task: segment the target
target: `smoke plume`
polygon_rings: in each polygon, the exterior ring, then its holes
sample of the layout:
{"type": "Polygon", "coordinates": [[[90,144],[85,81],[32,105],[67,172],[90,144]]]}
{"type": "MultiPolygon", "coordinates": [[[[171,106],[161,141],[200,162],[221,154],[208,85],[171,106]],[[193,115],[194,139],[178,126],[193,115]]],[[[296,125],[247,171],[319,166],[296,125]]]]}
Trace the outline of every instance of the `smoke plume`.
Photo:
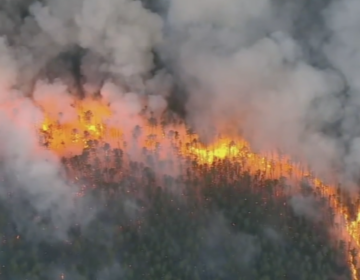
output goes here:
{"type": "MultiPolygon", "coordinates": [[[[4,109],[1,118],[0,134],[3,180],[0,195],[14,217],[18,231],[25,234],[30,238],[42,236],[44,223],[50,230],[46,232],[57,238],[65,239],[70,226],[80,222],[85,224],[92,218],[95,206],[90,206],[86,199],[74,200],[75,193],[80,190],[80,186],[74,186],[64,179],[60,162],[51,152],[40,146],[38,136],[34,128],[39,126],[44,118],[38,104],[51,106],[53,115],[60,123],[77,117],[72,106],[74,93],[80,97],[99,94],[102,86],[108,81],[117,82],[119,90],[114,100],[122,100],[122,108],[126,107],[129,114],[135,114],[141,104],[141,95],[147,93],[152,94],[149,98],[150,108],[154,111],[162,111],[166,105],[165,97],[169,86],[169,78],[161,72],[150,75],[153,65],[153,49],[162,39],[162,21],[159,16],[145,9],[140,2],[127,0],[121,1],[84,1],[80,0],[74,1],[1,1],[0,6],[0,64],[1,68],[0,87],[0,104],[4,109]],[[157,96],[152,95],[159,90],[161,94],[157,96]]],[[[116,101],[112,106],[117,107],[116,101]]]]}
{"type": "Polygon", "coordinates": [[[357,73],[358,63],[356,32],[359,22],[355,14],[359,7],[356,1],[334,1],[327,3],[320,1],[295,1],[295,3],[283,5],[282,1],[260,0],[195,1],[171,0],[169,4],[166,25],[168,32],[165,39],[163,56],[170,64],[188,95],[186,105],[188,121],[207,141],[211,141],[215,134],[242,134],[258,150],[278,150],[291,155],[294,159],[309,163],[312,169],[323,176],[328,176],[332,169],[341,170],[347,183],[357,178],[359,145],[357,123],[359,111],[357,73]]]}
{"type": "MultiPolygon", "coordinates": [[[[31,118],[38,124],[44,116],[32,100],[42,103],[54,102],[54,115],[67,111],[59,117],[59,122],[75,117],[71,108],[72,96],[102,95],[118,117],[113,120],[132,128],[142,122],[136,117],[145,103],[153,114],[161,115],[168,105],[167,100],[173,89],[185,103],[186,120],[206,142],[212,141],[216,134],[241,135],[260,151],[278,150],[306,163],[325,178],[336,168],[347,182],[357,181],[359,166],[359,84],[356,78],[360,60],[356,38],[359,22],[356,16],[360,6],[355,0],[333,1],[329,3],[322,1],[300,1],[286,5],[279,0],[178,0],[156,1],[145,5],[161,13],[150,11],[140,1],[122,0],[86,0],[66,1],[54,0],[32,1],[19,0],[0,2],[0,102],[5,106],[9,100],[18,100],[16,117],[1,117],[0,136],[6,171],[17,175],[9,180],[15,189],[24,190],[28,201],[37,211],[49,213],[53,221],[60,216],[64,225],[70,224],[72,214],[77,208],[70,199],[70,185],[61,178],[61,167],[55,156],[40,147],[31,128],[22,126],[31,118]]],[[[2,199],[8,192],[1,190],[2,199]]]]}

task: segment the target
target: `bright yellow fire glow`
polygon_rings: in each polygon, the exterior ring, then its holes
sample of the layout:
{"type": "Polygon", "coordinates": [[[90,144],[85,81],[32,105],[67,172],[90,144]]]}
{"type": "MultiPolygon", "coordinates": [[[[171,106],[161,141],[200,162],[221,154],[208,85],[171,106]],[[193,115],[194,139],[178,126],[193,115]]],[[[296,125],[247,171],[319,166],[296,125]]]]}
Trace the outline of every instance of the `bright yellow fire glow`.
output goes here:
{"type": "MultiPolygon", "coordinates": [[[[298,182],[306,177],[313,186],[321,190],[322,196],[326,198],[336,215],[335,220],[340,225],[336,232],[339,238],[345,239],[349,245],[358,250],[360,249],[360,208],[357,209],[357,216],[355,220],[350,217],[349,207],[342,202],[338,195],[335,187],[324,184],[321,180],[312,176],[310,171],[298,164],[292,163],[289,158],[272,153],[265,155],[261,155],[251,152],[250,145],[243,139],[236,139],[222,138],[210,145],[201,144],[197,135],[188,133],[185,125],[175,125],[172,130],[177,132],[169,137],[169,128],[164,128],[159,125],[151,125],[144,120],[141,125],[142,134],[136,140],[140,146],[150,149],[155,149],[157,145],[175,147],[181,156],[192,158],[200,164],[210,164],[219,159],[227,159],[243,163],[250,173],[254,174],[260,170],[266,178],[273,179],[284,176],[298,182]]],[[[112,115],[110,108],[98,101],[93,100],[75,101],[74,108],[76,109],[78,118],[73,120],[61,123],[52,118],[46,113],[49,108],[43,106],[46,116],[40,129],[45,139],[45,143],[49,149],[62,156],[80,153],[88,144],[89,140],[103,141],[115,146],[123,148],[123,142],[119,141],[124,134],[128,135],[134,132],[118,127],[113,127],[106,122],[112,115]]],[[[358,259],[349,252],[348,261],[351,270],[353,280],[360,280],[356,266],[358,259]]]]}

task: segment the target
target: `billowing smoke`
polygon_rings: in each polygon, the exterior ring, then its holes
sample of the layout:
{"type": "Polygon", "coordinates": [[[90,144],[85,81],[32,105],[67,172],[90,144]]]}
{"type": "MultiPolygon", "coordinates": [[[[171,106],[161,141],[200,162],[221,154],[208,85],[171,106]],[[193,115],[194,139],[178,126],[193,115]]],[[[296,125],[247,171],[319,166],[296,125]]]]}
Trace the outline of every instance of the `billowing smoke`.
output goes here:
{"type": "MultiPolygon", "coordinates": [[[[86,227],[96,215],[98,205],[86,197],[73,199],[82,186],[69,182],[64,178],[61,163],[57,157],[38,143],[38,136],[34,128],[42,122],[44,116],[38,105],[51,105],[51,115],[61,123],[78,117],[72,105],[73,97],[101,96],[113,112],[112,123],[130,131],[144,121],[138,115],[146,103],[149,116],[159,116],[167,109],[168,101],[176,95],[176,99],[184,102],[186,120],[206,142],[210,142],[220,133],[232,136],[242,135],[257,149],[266,151],[277,149],[310,164],[313,169],[326,177],[333,168],[341,168],[347,179],[355,180],[359,163],[358,95],[359,87],[356,78],[358,63],[356,32],[359,23],[356,17],[359,5],[353,0],[334,1],[317,14],[300,1],[286,5],[279,0],[188,0],[146,1],[120,0],[5,0],[0,2],[0,107],[4,109],[0,115],[0,197],[15,222],[16,230],[28,238],[66,239],[74,224],[86,227]],[[162,11],[156,13],[146,8],[162,11]],[[330,34],[327,39],[321,34],[330,34]]],[[[250,267],[260,248],[255,237],[244,233],[234,234],[223,217],[211,219],[211,226],[204,231],[203,257],[210,272],[221,278],[226,274],[226,259],[221,258],[229,252],[239,256],[238,266],[250,267]]],[[[298,214],[319,218],[311,198],[295,197],[289,201],[298,214]]],[[[135,221],[142,217],[141,207],[136,200],[128,199],[123,202],[125,220],[135,221]]],[[[97,275],[102,279],[114,279],[124,274],[122,266],[115,263],[97,275]]],[[[112,229],[106,229],[105,222],[102,228],[89,228],[83,235],[90,239],[100,231],[105,241],[112,242],[112,229]]],[[[275,240],[281,239],[272,229],[265,229],[264,234],[275,240]]],[[[68,277],[79,278],[76,272],[66,271],[68,277]]],[[[129,153],[136,155],[129,144],[129,153]]],[[[57,266],[53,274],[60,275],[57,266]]],[[[134,139],[128,134],[130,145],[134,139]]]]}
{"type": "Polygon", "coordinates": [[[145,9],[140,2],[127,0],[121,1],[1,1],[0,6],[0,63],[1,67],[0,88],[0,97],[2,110],[0,132],[2,168],[2,180],[0,196],[16,222],[17,231],[30,237],[53,237],[65,239],[69,228],[75,224],[85,225],[92,219],[96,206],[85,199],[73,199],[82,186],[75,186],[65,180],[61,164],[58,158],[39,144],[39,137],[34,128],[39,127],[44,117],[38,105],[47,104],[53,108],[51,113],[61,122],[77,117],[71,105],[74,94],[81,98],[87,95],[99,95],[103,85],[116,84],[117,92],[113,98],[112,107],[119,110],[126,105],[127,115],[136,114],[141,108],[141,95],[150,94],[148,107],[155,112],[164,110],[166,106],[165,98],[171,79],[162,71],[149,74],[154,65],[153,49],[162,41],[162,21],[159,16],[145,9]],[[159,91],[158,97],[153,95],[159,91]]]}
{"type": "MultiPolygon", "coordinates": [[[[68,229],[73,225],[81,222],[81,226],[86,225],[89,220],[92,216],[94,211],[94,206],[87,203],[91,201],[81,200],[77,201],[74,198],[79,189],[75,186],[66,182],[61,171],[60,161],[50,152],[36,143],[37,138],[33,131],[33,127],[23,127],[13,123],[14,117],[10,119],[6,116],[2,114],[0,139],[2,144],[1,153],[2,159],[0,175],[1,179],[0,197],[3,199],[2,204],[6,207],[16,226],[16,230],[27,236],[33,240],[46,237],[49,241],[55,238],[66,239],[68,229]]],[[[29,104],[20,104],[21,107],[17,109],[22,111],[18,118],[25,118],[29,121],[36,110],[29,104]]]]}
{"type": "Polygon", "coordinates": [[[359,121],[360,114],[359,107],[360,88],[357,80],[357,76],[360,70],[359,66],[360,58],[358,51],[360,46],[357,37],[357,31],[360,26],[360,21],[355,15],[360,8],[359,2],[351,1],[344,1],[334,2],[326,11],[325,16],[327,24],[332,33],[332,37],[324,47],[324,51],[329,60],[334,66],[343,76],[346,83],[346,90],[344,93],[346,96],[345,102],[338,98],[333,106],[326,109],[332,112],[335,119],[339,124],[338,128],[339,132],[338,134],[339,142],[343,143],[345,151],[344,163],[346,167],[346,173],[358,179],[360,142],[359,141],[360,132],[359,121]]]}
{"type": "Polygon", "coordinates": [[[358,43],[356,38],[359,22],[356,16],[359,7],[356,1],[334,1],[330,3],[302,1],[285,5],[281,1],[261,0],[194,1],[172,0],[169,4],[167,19],[168,34],[165,40],[165,49],[164,56],[171,65],[189,95],[186,106],[188,121],[210,142],[215,133],[232,134],[241,134],[252,143],[255,148],[262,150],[279,150],[299,160],[309,163],[314,170],[324,176],[335,168],[343,171],[349,181],[356,179],[359,165],[358,156],[358,126],[357,121],[359,117],[357,70],[359,59],[357,52],[358,43]]]}
{"type": "Polygon", "coordinates": [[[243,135],[258,150],[278,150],[309,164],[317,172],[326,177],[334,168],[340,169],[347,180],[357,180],[359,143],[358,121],[359,117],[358,84],[356,77],[359,60],[356,36],[359,23],[356,16],[359,6],[355,0],[335,1],[325,4],[321,0],[313,7],[306,1],[283,5],[281,0],[170,0],[153,3],[160,15],[145,8],[140,1],[122,0],[86,0],[66,1],[54,0],[32,1],[19,0],[0,2],[0,99],[3,104],[10,99],[19,101],[17,118],[2,118],[0,130],[2,145],[5,149],[6,169],[18,175],[10,181],[27,194],[27,198],[37,211],[50,212],[50,219],[61,217],[64,225],[69,224],[71,214],[76,208],[70,198],[70,187],[59,174],[61,170],[59,162],[48,152],[42,150],[30,128],[23,129],[22,124],[34,116],[37,123],[42,119],[41,111],[26,96],[38,101],[53,100],[57,113],[66,111],[61,120],[72,117],[71,96],[103,95],[115,113],[127,114],[129,122],[119,118],[121,125],[136,126],[139,122],[135,116],[145,102],[154,114],[161,114],[167,107],[167,99],[175,84],[179,87],[175,92],[185,101],[186,119],[202,137],[204,141],[212,141],[216,134],[243,135]],[[33,161],[29,161],[32,150],[40,150],[33,161]],[[50,190],[49,184],[57,186],[50,190]]]}

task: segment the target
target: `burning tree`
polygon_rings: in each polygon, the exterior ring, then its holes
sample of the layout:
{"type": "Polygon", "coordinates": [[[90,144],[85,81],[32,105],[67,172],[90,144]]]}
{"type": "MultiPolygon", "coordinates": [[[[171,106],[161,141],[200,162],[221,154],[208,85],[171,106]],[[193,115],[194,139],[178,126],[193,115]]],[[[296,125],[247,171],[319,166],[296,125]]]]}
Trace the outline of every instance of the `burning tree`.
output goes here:
{"type": "MultiPolygon", "coordinates": [[[[39,124],[39,133],[45,141],[46,147],[63,158],[62,162],[66,178],[82,188],[73,196],[76,201],[91,199],[93,205],[101,205],[92,220],[84,226],[76,221],[66,230],[66,240],[35,239],[31,234],[24,234],[14,221],[13,216],[9,210],[19,197],[15,194],[3,207],[0,223],[3,234],[3,266],[1,272],[4,277],[27,277],[31,279],[47,279],[48,267],[60,267],[77,279],[96,279],[99,272],[115,264],[122,268],[115,273],[129,279],[235,279],[321,279],[357,279],[357,210],[358,204],[339,188],[326,185],[303,168],[293,163],[287,158],[274,155],[260,155],[252,152],[248,143],[241,139],[220,138],[211,145],[203,145],[196,134],[189,133],[184,125],[147,124],[145,119],[141,124],[141,132],[128,137],[126,129],[111,126],[109,109],[98,101],[78,100],[75,104],[78,116],[69,122],[57,123],[45,113],[44,123],[39,124]],[[99,106],[91,118],[87,118],[89,110],[88,106],[99,106]],[[70,136],[76,127],[76,137],[70,136]]],[[[29,206],[36,227],[48,233],[56,229],[43,214],[29,206]]],[[[5,180],[10,175],[4,174],[5,180]]]]}

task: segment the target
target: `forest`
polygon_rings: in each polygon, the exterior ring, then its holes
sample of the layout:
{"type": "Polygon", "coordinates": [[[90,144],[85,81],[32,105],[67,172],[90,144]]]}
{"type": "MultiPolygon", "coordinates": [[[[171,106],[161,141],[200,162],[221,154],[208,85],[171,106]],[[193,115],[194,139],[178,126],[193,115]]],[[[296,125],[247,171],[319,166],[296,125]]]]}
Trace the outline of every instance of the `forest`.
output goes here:
{"type": "Polygon", "coordinates": [[[358,252],[360,245],[360,199],[358,174],[360,153],[360,85],[357,78],[360,62],[358,37],[360,2],[353,0],[227,0],[197,1],[173,0],[0,0],[0,280],[360,280],[360,266],[358,252]],[[337,178],[328,186],[309,172],[316,165],[321,165],[321,171],[337,178]],[[275,157],[265,159],[262,154],[245,150],[255,143],[275,157]],[[300,157],[302,165],[287,164],[289,157],[300,157]],[[228,138],[217,143],[220,132],[228,138]],[[351,186],[337,186],[343,180],[351,186]],[[216,143],[223,149],[214,151],[216,143]],[[353,193],[346,192],[355,184],[353,193]]]}
{"type": "MultiPolygon", "coordinates": [[[[9,211],[12,198],[2,202],[0,214],[0,229],[2,240],[0,249],[1,279],[14,280],[42,280],[59,279],[82,280],[116,280],[120,279],[177,280],[327,280],[352,279],[347,257],[349,252],[356,254],[344,240],[334,240],[328,230],[333,225],[332,216],[333,211],[319,191],[304,180],[301,184],[301,193],[296,197],[289,197],[286,190],[289,186],[285,177],[271,180],[267,179],[261,171],[250,175],[242,163],[229,160],[216,160],[209,164],[202,164],[189,160],[182,165],[183,171],[179,176],[160,175],[155,172],[157,166],[166,163],[156,160],[156,155],[147,151],[147,162],[127,162],[125,152],[119,148],[111,149],[108,144],[91,143],[82,155],[62,159],[66,174],[72,174],[78,183],[85,183],[82,192],[77,194],[77,199],[93,198],[94,203],[104,205],[84,228],[73,223],[65,240],[56,240],[44,238],[36,238],[36,234],[23,235],[14,220],[14,216],[9,211]],[[298,197],[313,197],[317,215],[300,215],[292,202],[298,197]],[[115,162],[109,167],[99,153],[99,148],[115,162]]],[[[47,223],[46,217],[39,217],[36,223],[44,232],[53,230],[47,223]]],[[[10,176],[2,175],[6,183],[11,183],[10,176]]],[[[36,210],[24,206],[27,210],[37,216],[36,210]]]]}

